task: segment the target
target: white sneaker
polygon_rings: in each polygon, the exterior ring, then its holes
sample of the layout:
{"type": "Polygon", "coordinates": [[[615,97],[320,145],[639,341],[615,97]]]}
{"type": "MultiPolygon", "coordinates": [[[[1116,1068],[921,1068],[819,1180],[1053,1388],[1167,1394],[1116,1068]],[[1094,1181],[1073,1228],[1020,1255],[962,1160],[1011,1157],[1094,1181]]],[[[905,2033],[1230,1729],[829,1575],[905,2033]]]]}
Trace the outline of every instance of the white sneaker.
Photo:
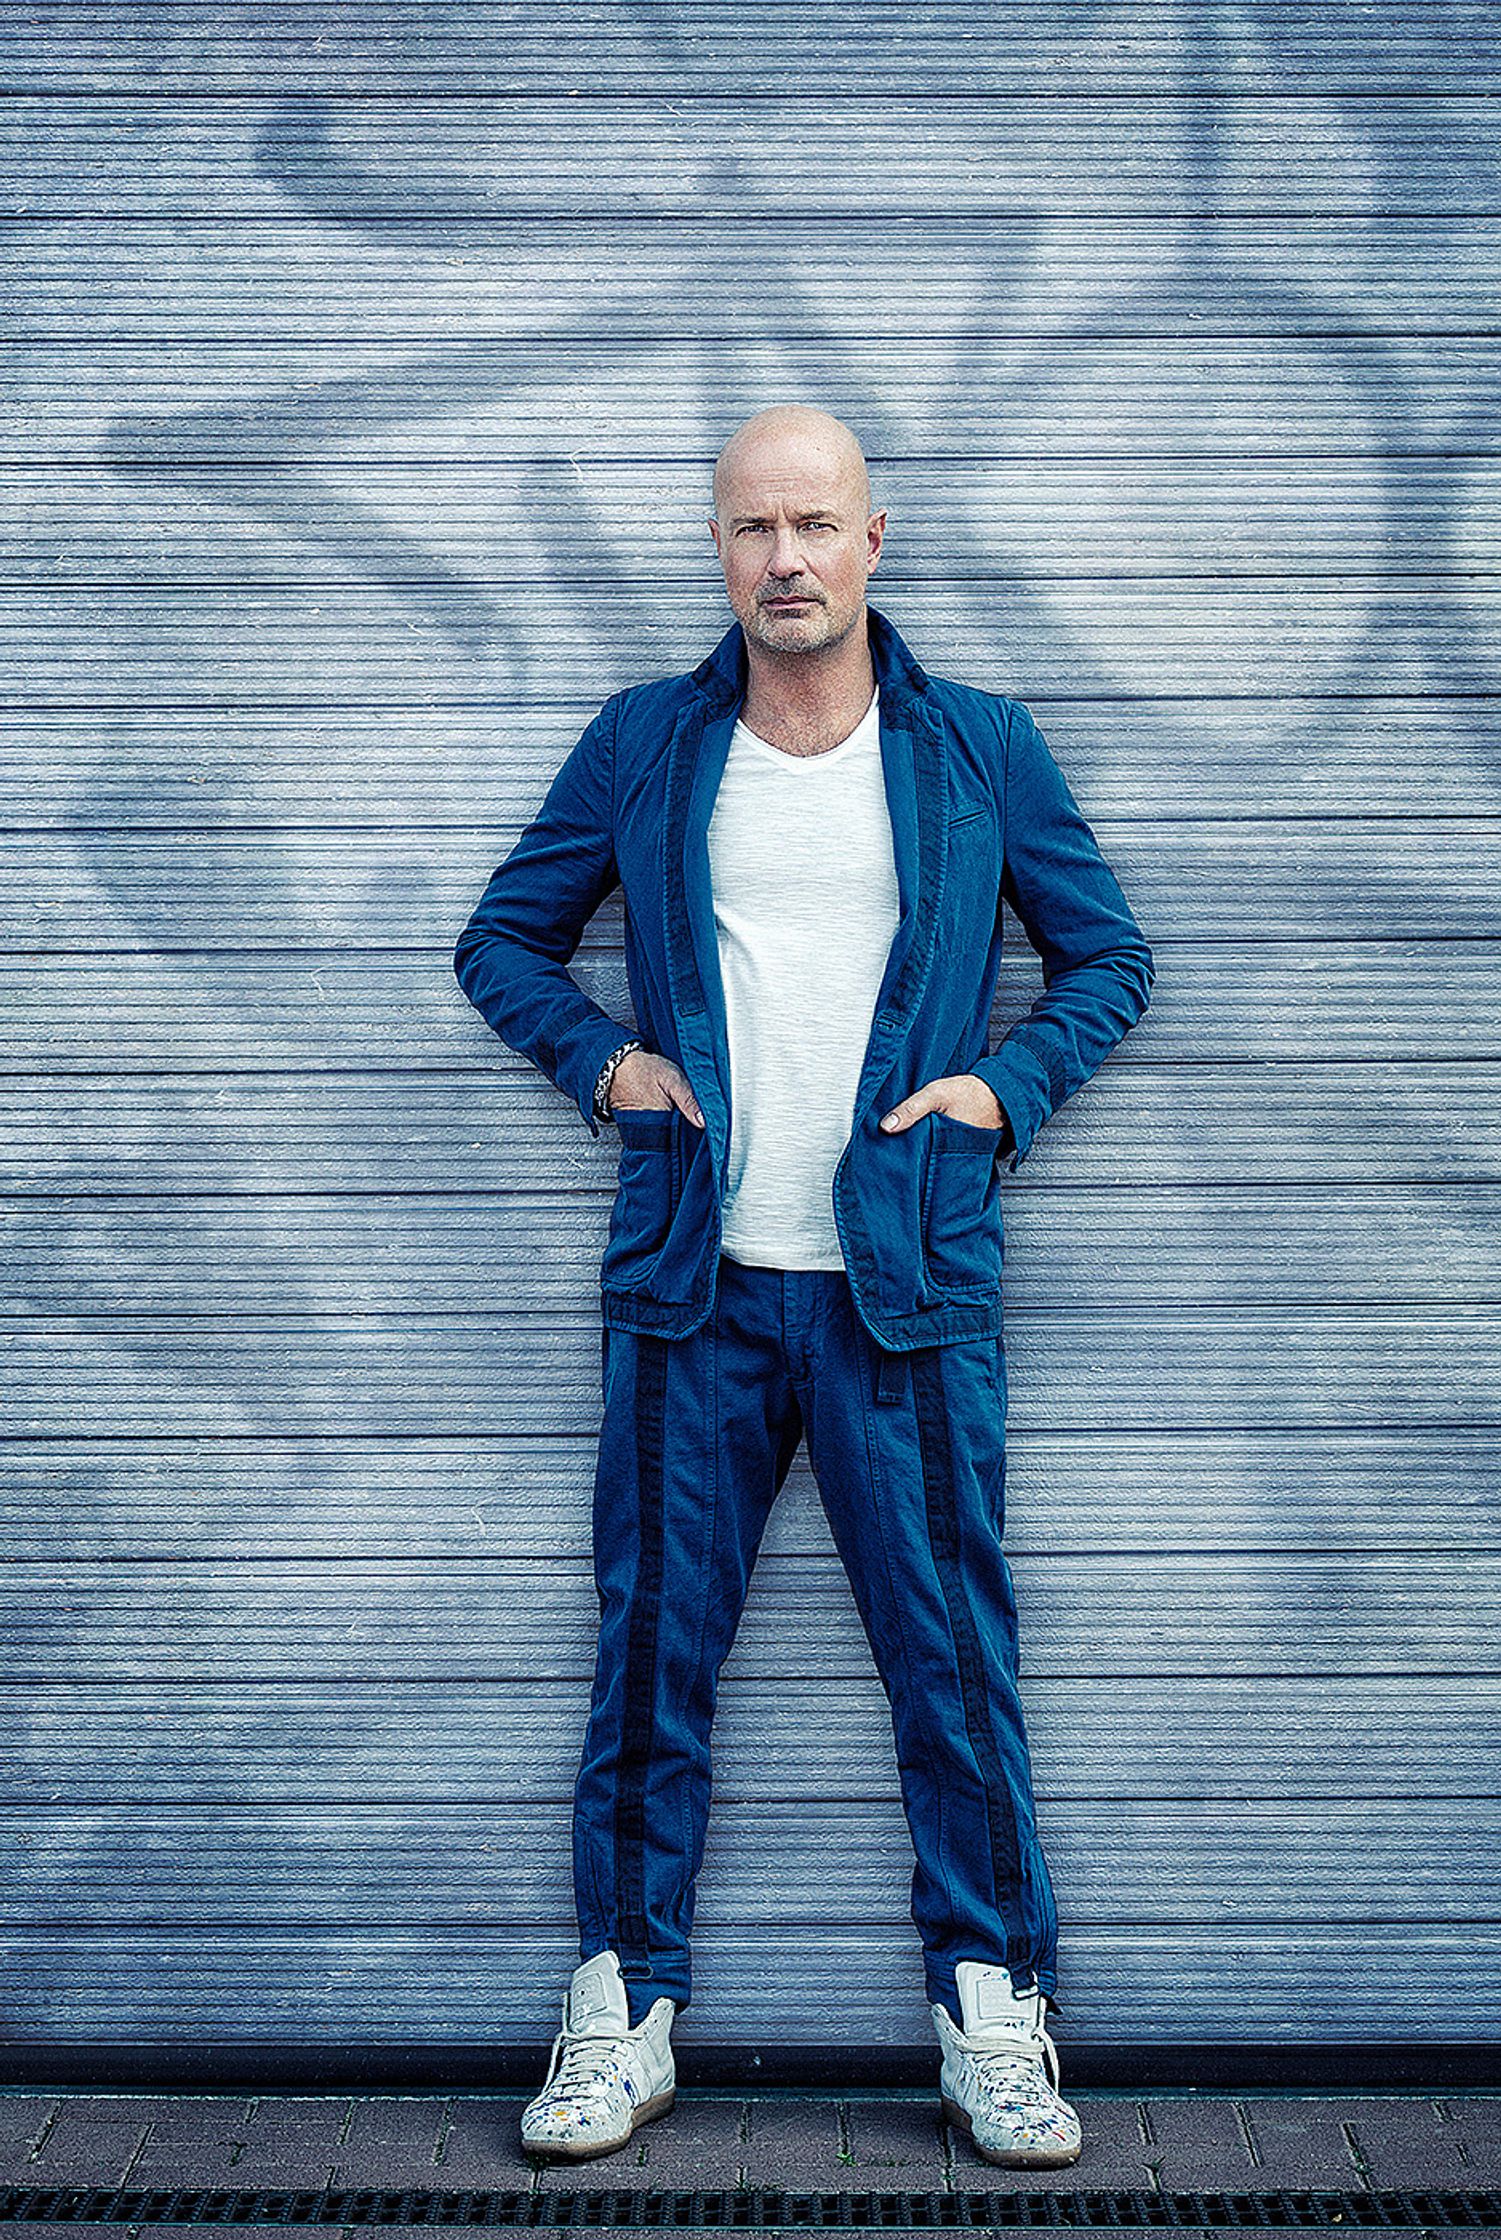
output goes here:
{"type": "Polygon", "coordinates": [[[1006,1966],[961,1960],[955,1970],[964,2028],[957,2027],[943,2002],[930,2003],[943,2054],[939,2091],[945,2118],[971,2135],[977,2151],[990,2162],[1014,2168],[1049,2168],[1071,2164],[1081,2156],[1082,2135],[1077,2111],[1058,2095],[1059,2067],[1055,2045],[1044,2027],[1045,1996],[1039,1989],[1016,1990],[1006,1966]]]}
{"type": "Polygon", "coordinates": [[[563,2002],[563,2027],[554,2039],[545,2085],[523,2110],[520,2127],[523,2147],[535,2153],[578,2159],[609,2153],[627,2144],[637,2125],[669,2111],[675,2095],[675,2065],[669,2035],[678,2010],[674,1999],[658,1998],[642,2022],[631,2030],[626,1987],[615,1951],[606,1950],[577,1967],[563,2002]]]}

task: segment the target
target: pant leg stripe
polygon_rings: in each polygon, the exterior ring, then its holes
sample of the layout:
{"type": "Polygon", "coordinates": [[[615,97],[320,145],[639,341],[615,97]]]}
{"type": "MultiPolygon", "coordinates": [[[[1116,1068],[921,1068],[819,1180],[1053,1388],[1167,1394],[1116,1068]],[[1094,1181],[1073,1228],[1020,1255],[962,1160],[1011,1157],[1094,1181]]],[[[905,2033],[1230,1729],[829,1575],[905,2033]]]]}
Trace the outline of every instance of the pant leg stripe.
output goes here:
{"type": "Polygon", "coordinates": [[[638,1492],[638,1564],[628,1628],[621,1751],[614,1818],[617,1929],[622,1959],[647,1957],[649,1944],[645,1890],[646,1787],[653,1744],[658,1634],[663,1576],[664,1437],[668,1339],[640,1333],[636,1337],[635,1449],[638,1492]]]}
{"type": "MultiPolygon", "coordinates": [[[[995,1736],[979,1638],[961,1564],[953,1481],[952,1452],[940,1347],[920,1348],[909,1355],[930,1542],[954,1637],[965,1728],[978,1763],[985,1797],[997,1910],[1004,1921],[1007,1891],[1012,1893],[1011,1912],[1022,1886],[1023,1862],[1013,1796],[995,1736]]],[[[1030,1948],[1023,1932],[1008,1929],[1007,1965],[1015,1969],[1030,1964],[1030,1948]]]]}

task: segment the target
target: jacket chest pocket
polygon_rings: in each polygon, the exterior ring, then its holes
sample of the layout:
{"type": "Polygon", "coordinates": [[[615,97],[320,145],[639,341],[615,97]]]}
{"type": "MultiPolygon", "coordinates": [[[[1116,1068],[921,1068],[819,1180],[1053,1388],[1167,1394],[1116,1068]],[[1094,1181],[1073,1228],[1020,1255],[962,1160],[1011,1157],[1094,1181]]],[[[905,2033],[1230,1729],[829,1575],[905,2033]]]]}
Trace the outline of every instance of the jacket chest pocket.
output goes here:
{"type": "Polygon", "coordinates": [[[681,1129],[688,1124],[677,1106],[664,1109],[619,1107],[612,1112],[620,1135],[617,1187],[601,1267],[602,1280],[614,1287],[631,1287],[646,1275],[663,1250],[682,1191],[683,1153],[681,1129]]]}
{"type": "Polygon", "coordinates": [[[936,1111],[926,1118],[929,1131],[923,1179],[921,1229],[924,1276],[931,1297],[992,1293],[1000,1285],[1004,1252],[999,1155],[1006,1127],[980,1127],[936,1111]]]}

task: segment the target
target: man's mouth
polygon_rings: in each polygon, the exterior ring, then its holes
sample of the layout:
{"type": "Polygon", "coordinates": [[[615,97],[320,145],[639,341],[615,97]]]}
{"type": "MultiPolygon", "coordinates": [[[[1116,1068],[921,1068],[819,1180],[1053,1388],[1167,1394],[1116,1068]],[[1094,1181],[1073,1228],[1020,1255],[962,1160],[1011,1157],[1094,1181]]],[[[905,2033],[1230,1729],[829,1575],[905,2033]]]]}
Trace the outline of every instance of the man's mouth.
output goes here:
{"type": "Polygon", "coordinates": [[[777,608],[789,606],[800,606],[814,603],[809,595],[782,595],[762,602],[769,608],[777,608]]]}

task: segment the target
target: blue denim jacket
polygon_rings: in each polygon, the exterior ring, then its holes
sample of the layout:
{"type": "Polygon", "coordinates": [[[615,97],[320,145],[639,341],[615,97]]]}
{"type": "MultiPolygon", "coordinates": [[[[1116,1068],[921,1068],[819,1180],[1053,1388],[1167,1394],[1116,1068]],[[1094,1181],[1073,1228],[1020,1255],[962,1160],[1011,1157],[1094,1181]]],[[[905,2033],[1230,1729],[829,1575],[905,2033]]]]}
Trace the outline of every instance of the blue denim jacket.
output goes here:
{"type": "MultiPolygon", "coordinates": [[[[925,673],[886,616],[867,606],[901,913],[876,1003],[849,1137],[833,1176],[833,1212],[856,1305],[873,1338],[891,1351],[1000,1334],[1002,1323],[1001,1169],[1024,1158],[1039,1127],[1094,1071],[1145,1010],[1155,972],[1151,952],[1039,729],[1022,703],[925,673]],[[937,1113],[888,1135],[879,1117],[930,1079],[977,1073],[997,1094],[1010,1128],[979,1128],[937,1113]],[[989,1023],[1001,958],[1003,897],[1042,958],[1045,990],[990,1053],[989,1023]]],[[[603,1062],[632,1031],[593,1002],[567,970],[589,919],[618,883],[625,903],[625,962],[638,1035],[686,1073],[705,1119],[702,1130],[679,1112],[620,1108],[617,1190],[600,1272],[602,1317],[609,1326],[676,1337],[700,1327],[712,1307],[731,1112],[728,1043],[709,871],[708,824],[749,672],[738,621],[694,671],[626,688],[607,699],[558,771],[539,812],[491,878],[454,949],[461,989],[499,1036],[571,1096],[594,1134],[593,1089],[603,1062]]]]}

